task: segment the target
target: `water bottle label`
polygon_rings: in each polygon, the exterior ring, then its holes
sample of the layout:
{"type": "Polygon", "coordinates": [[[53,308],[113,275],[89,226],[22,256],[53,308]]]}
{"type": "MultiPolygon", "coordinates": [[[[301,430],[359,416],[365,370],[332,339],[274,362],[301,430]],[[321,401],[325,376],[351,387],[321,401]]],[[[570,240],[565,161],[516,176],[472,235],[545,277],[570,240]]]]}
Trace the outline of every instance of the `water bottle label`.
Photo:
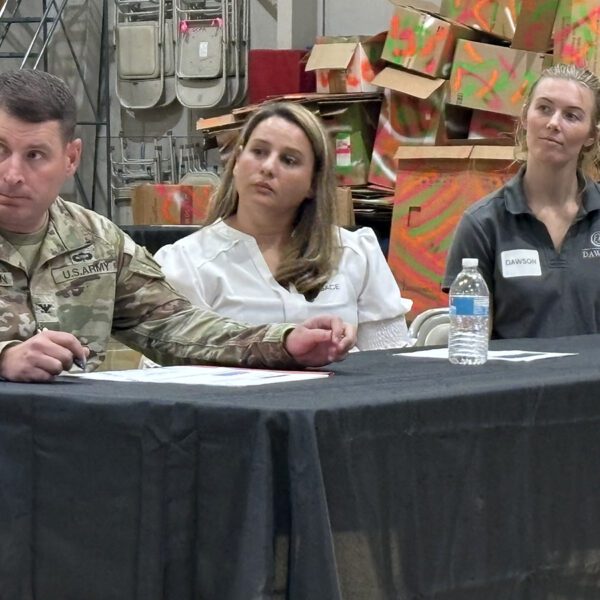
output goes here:
{"type": "Polygon", "coordinates": [[[455,296],[451,298],[450,305],[450,315],[457,316],[488,316],[489,310],[489,298],[478,296],[455,296]]]}

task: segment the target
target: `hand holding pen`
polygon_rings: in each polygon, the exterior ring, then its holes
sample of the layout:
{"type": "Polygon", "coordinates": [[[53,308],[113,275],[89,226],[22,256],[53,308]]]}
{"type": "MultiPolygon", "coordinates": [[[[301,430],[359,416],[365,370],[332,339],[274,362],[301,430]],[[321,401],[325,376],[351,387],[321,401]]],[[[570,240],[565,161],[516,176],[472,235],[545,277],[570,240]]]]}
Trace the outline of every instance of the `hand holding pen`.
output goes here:
{"type": "Polygon", "coordinates": [[[69,333],[43,329],[27,340],[5,348],[0,355],[0,376],[9,381],[51,381],[64,370],[69,370],[74,363],[84,370],[86,361],[89,354],[89,349],[83,346],[75,336],[69,333]]]}

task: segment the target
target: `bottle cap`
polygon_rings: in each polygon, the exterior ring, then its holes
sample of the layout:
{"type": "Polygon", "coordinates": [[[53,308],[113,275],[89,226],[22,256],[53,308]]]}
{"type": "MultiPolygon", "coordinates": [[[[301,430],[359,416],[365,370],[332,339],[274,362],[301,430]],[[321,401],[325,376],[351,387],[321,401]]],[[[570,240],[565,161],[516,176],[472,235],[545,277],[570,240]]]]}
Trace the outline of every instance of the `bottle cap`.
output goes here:
{"type": "Polygon", "coordinates": [[[478,266],[478,259],[476,258],[463,258],[462,261],[462,266],[463,268],[476,267],[478,266]]]}

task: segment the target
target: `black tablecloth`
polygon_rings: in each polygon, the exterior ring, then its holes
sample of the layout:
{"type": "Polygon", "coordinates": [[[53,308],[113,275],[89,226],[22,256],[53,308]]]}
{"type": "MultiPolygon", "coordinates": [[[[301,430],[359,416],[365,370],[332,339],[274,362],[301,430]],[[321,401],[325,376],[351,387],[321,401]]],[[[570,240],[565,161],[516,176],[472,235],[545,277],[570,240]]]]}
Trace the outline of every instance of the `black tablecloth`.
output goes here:
{"type": "MultiPolygon", "coordinates": [[[[145,247],[151,254],[155,254],[159,248],[165,245],[174,243],[181,238],[189,235],[201,227],[198,225],[121,225],[120,228],[124,231],[138,244],[145,247]]],[[[371,227],[377,235],[380,246],[386,257],[389,243],[390,220],[384,215],[359,215],[357,219],[356,227],[348,228],[353,230],[363,226],[371,227]]]]}
{"type": "Polygon", "coordinates": [[[119,227],[124,231],[138,244],[145,247],[151,254],[155,254],[159,248],[165,245],[173,243],[199,229],[199,225],[123,225],[119,227]]]}
{"type": "Polygon", "coordinates": [[[482,367],[457,367],[443,361],[392,356],[392,352],[362,352],[335,366],[335,375],[326,379],[239,389],[176,385],[135,384],[64,380],[51,384],[0,384],[0,598],[4,599],[150,600],[353,599],[523,600],[600,598],[600,335],[542,341],[494,342],[492,346],[579,352],[576,356],[525,363],[490,362],[482,367]]]}

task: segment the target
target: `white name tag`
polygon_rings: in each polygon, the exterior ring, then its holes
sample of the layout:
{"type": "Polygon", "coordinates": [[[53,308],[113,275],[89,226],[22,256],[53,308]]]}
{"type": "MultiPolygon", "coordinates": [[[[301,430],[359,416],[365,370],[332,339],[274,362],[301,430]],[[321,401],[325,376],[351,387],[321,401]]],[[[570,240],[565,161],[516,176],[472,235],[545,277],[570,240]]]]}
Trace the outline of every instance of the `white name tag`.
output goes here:
{"type": "Polygon", "coordinates": [[[538,250],[520,249],[501,252],[502,274],[504,278],[508,278],[530,276],[541,276],[541,268],[538,250]]]}

